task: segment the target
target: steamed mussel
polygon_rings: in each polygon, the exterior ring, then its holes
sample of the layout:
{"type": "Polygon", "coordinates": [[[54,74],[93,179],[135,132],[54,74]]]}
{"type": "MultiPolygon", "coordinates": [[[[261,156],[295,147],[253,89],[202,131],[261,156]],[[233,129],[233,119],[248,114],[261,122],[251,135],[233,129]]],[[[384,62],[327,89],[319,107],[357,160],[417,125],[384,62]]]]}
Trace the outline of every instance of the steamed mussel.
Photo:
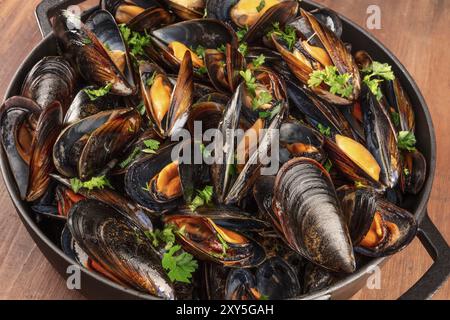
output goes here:
{"type": "Polygon", "coordinates": [[[55,14],[54,31],[62,56],[45,57],[29,70],[18,95],[5,100],[0,110],[0,139],[21,198],[27,201],[37,223],[52,229],[64,254],[87,270],[128,289],[162,299],[227,299],[252,300],[306,298],[358,271],[371,259],[395,254],[409,244],[417,233],[417,221],[410,211],[411,195],[420,193],[427,177],[427,163],[414,136],[416,127],[413,101],[390,65],[373,60],[367,52],[351,53],[351,45],[344,44],[343,25],[338,15],[329,9],[306,11],[300,1],[286,0],[148,0],[100,0],[100,8],[87,17],[63,10],[55,14]]]}

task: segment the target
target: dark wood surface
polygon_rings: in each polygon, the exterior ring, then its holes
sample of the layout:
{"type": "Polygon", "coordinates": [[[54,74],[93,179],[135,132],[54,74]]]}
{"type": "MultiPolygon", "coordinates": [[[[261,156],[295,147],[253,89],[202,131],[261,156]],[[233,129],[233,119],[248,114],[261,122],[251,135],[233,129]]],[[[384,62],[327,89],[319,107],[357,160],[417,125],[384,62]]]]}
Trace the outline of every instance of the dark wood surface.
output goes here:
{"type": "MultiPolygon", "coordinates": [[[[422,91],[430,108],[436,130],[438,149],[438,168],[429,207],[430,216],[448,241],[450,241],[450,221],[449,217],[450,205],[450,140],[448,136],[450,129],[450,69],[448,63],[450,59],[450,1],[444,0],[320,0],[319,2],[329,6],[364,27],[366,23],[368,6],[374,4],[381,8],[382,29],[370,31],[388,47],[402,62],[413,76],[422,91]]],[[[57,274],[46,260],[27,233],[16,213],[2,181],[0,187],[0,299],[83,299],[79,293],[67,289],[64,280],[57,274]]],[[[0,0],[0,96],[3,96],[14,73],[21,62],[41,38],[34,16],[34,10],[39,0],[18,1],[14,0],[0,0]]],[[[428,268],[433,262],[416,239],[407,249],[393,257],[382,269],[380,290],[370,290],[364,287],[353,299],[394,299],[409,288],[428,268]]],[[[450,299],[450,284],[446,283],[434,299],[450,299]]],[[[89,0],[87,5],[97,2],[89,0]]]]}

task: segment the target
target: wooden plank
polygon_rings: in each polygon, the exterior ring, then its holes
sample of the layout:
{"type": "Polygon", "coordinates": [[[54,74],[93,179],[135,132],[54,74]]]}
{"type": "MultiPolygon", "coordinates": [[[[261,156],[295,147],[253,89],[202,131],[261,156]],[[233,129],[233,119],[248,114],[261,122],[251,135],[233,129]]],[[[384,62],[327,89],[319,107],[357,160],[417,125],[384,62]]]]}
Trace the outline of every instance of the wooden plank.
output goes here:
{"type": "MultiPolygon", "coordinates": [[[[369,30],[388,47],[402,62],[411,73],[421,89],[431,110],[435,125],[439,152],[437,174],[429,206],[430,216],[449,242],[450,240],[450,221],[446,215],[446,209],[450,207],[449,183],[450,179],[450,141],[445,133],[450,132],[449,94],[450,82],[449,68],[447,62],[450,58],[450,38],[448,28],[450,24],[450,2],[439,0],[399,0],[395,1],[383,0],[320,0],[319,2],[328,6],[348,17],[360,25],[365,27],[367,18],[366,9],[372,4],[380,6],[382,17],[382,30],[369,30]]],[[[0,183],[0,279],[1,286],[0,299],[82,299],[81,295],[66,288],[65,281],[53,269],[36,247],[18,218],[3,184],[0,183]]],[[[11,0],[2,0],[0,4],[0,58],[0,95],[3,96],[16,69],[33,47],[40,41],[41,37],[34,18],[34,9],[40,0],[15,1],[11,0]]],[[[417,239],[411,246],[391,259],[382,269],[380,290],[363,289],[353,299],[394,299],[409,288],[426,270],[431,265],[431,260],[417,239]]],[[[450,299],[450,286],[448,282],[434,298],[439,299],[450,299]]],[[[88,4],[98,2],[89,0],[88,4]]]]}

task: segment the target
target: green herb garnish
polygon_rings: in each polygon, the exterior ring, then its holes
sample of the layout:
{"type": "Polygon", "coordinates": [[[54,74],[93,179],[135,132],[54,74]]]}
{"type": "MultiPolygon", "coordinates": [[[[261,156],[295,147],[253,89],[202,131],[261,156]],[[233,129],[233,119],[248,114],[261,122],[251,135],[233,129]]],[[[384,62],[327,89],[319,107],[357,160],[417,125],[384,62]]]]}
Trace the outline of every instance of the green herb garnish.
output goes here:
{"type": "Polygon", "coordinates": [[[330,172],[333,166],[333,164],[329,158],[325,163],[324,166],[325,169],[329,172],[330,172]]]}
{"type": "Polygon", "coordinates": [[[217,48],[217,52],[218,51],[222,53],[225,53],[226,51],[226,47],[223,43],[221,46],[217,48]]]}
{"type": "Polygon", "coordinates": [[[284,31],[280,28],[280,24],[281,23],[277,22],[273,24],[273,29],[267,34],[270,39],[273,34],[279,37],[285,41],[287,46],[290,51],[292,51],[297,41],[297,35],[294,27],[290,26],[286,26],[284,31]]]}
{"type": "Polygon", "coordinates": [[[391,114],[391,118],[393,123],[395,127],[399,127],[400,125],[400,116],[398,112],[392,111],[391,114]]]}
{"type": "Polygon", "coordinates": [[[408,168],[404,168],[404,170],[403,171],[405,176],[409,176],[410,174],[410,172],[408,168]]]}
{"type": "Polygon", "coordinates": [[[113,84],[109,83],[107,85],[98,89],[87,89],[87,88],[83,90],[88,96],[91,101],[96,101],[97,99],[106,95],[111,91],[112,85],[113,84]]]}
{"type": "Polygon", "coordinates": [[[206,66],[203,66],[201,67],[196,70],[199,75],[203,75],[207,73],[208,71],[206,66]]]}
{"type": "Polygon", "coordinates": [[[244,42],[242,44],[241,42],[238,48],[238,50],[242,55],[242,56],[246,57],[248,53],[248,44],[244,42]]]}
{"type": "Polygon", "coordinates": [[[278,103],[273,109],[269,111],[265,111],[259,112],[259,117],[262,119],[267,119],[271,120],[280,112],[281,108],[281,103],[278,103]]]}
{"type": "Polygon", "coordinates": [[[323,135],[329,138],[331,137],[331,128],[329,127],[327,127],[319,123],[317,127],[318,127],[319,132],[323,135]]]}
{"type": "Polygon", "coordinates": [[[410,152],[416,151],[416,150],[415,146],[417,141],[416,140],[414,133],[409,131],[400,131],[398,135],[398,147],[400,150],[404,150],[410,152]]]}
{"type": "Polygon", "coordinates": [[[354,89],[350,81],[352,77],[350,74],[347,73],[340,75],[336,66],[328,66],[323,70],[316,70],[310,74],[310,78],[308,81],[308,86],[312,88],[317,87],[324,83],[330,87],[329,91],[333,94],[336,94],[344,98],[349,98],[352,94],[354,89]]]}
{"type": "Polygon", "coordinates": [[[220,243],[221,243],[223,253],[222,251],[222,255],[225,256],[226,256],[227,250],[229,249],[229,245],[227,243],[219,233],[217,233],[217,237],[220,243]]]}
{"type": "Polygon", "coordinates": [[[136,158],[139,154],[141,150],[139,149],[141,148],[136,147],[133,151],[128,157],[128,158],[123,161],[119,164],[119,167],[123,169],[127,168],[136,158]]]}
{"type": "Polygon", "coordinates": [[[149,87],[153,86],[155,79],[157,75],[156,71],[152,73],[151,77],[147,78],[145,82],[146,86],[149,87]]]}
{"type": "Polygon", "coordinates": [[[142,116],[146,113],[146,109],[145,104],[142,100],[136,108],[139,112],[141,115],[142,116]]]}
{"type": "Polygon", "coordinates": [[[213,187],[211,186],[207,186],[202,190],[197,190],[197,194],[189,206],[192,212],[196,212],[194,211],[199,207],[206,205],[210,205],[212,203],[213,193],[213,187]]]}
{"type": "Polygon", "coordinates": [[[265,0],[261,0],[257,8],[255,9],[259,12],[260,12],[264,9],[265,5],[266,5],[265,0]]]}
{"type": "Polygon", "coordinates": [[[144,56],[146,55],[143,49],[151,44],[151,39],[147,32],[143,35],[138,32],[132,31],[124,24],[120,24],[119,27],[122,34],[123,39],[128,45],[130,52],[133,57],[144,56]]]}
{"type": "Polygon", "coordinates": [[[175,243],[175,226],[171,224],[168,225],[167,224],[163,230],[161,230],[157,229],[152,232],[148,231],[145,233],[147,237],[151,240],[154,247],[159,247],[161,243],[164,244],[164,250],[167,250],[166,251],[171,249],[175,243]]]}
{"type": "Polygon", "coordinates": [[[195,50],[193,49],[192,49],[196,54],[199,58],[203,59],[205,58],[205,54],[206,50],[203,46],[199,45],[195,50]]]}
{"type": "Polygon", "coordinates": [[[266,91],[261,91],[257,96],[253,98],[252,102],[252,106],[253,110],[257,110],[261,107],[271,102],[273,99],[272,95],[268,92],[266,91]]]}
{"type": "Polygon", "coordinates": [[[253,59],[252,64],[255,69],[260,67],[260,66],[264,65],[266,57],[262,54],[260,55],[255,59],[253,59]]]}
{"type": "Polygon", "coordinates": [[[238,41],[241,42],[243,40],[249,29],[247,25],[246,27],[242,28],[241,28],[236,32],[237,38],[238,36],[238,41]]]}
{"type": "Polygon", "coordinates": [[[160,146],[160,142],[156,140],[152,139],[147,139],[149,140],[144,140],[143,142],[146,147],[146,148],[142,150],[143,153],[152,154],[156,154],[156,152],[159,148],[160,146]]]}
{"type": "Polygon", "coordinates": [[[86,45],[92,44],[92,40],[89,38],[83,38],[82,41],[83,44],[86,45]]]}
{"type": "Polygon", "coordinates": [[[172,282],[176,281],[184,283],[191,283],[192,273],[195,272],[198,267],[198,263],[191,254],[184,252],[174,255],[181,250],[181,246],[177,245],[172,247],[169,251],[164,254],[162,261],[162,265],[164,269],[168,272],[169,277],[172,282]]]}
{"type": "Polygon", "coordinates": [[[94,177],[89,180],[84,182],[77,178],[74,178],[70,179],[70,182],[72,190],[76,193],[78,193],[80,189],[86,189],[90,191],[94,190],[95,189],[99,189],[101,190],[107,187],[113,188],[112,187],[110,183],[105,176],[97,176],[99,177],[94,177]]]}
{"type": "Polygon", "coordinates": [[[247,71],[240,71],[240,74],[241,76],[244,80],[247,88],[250,93],[253,97],[256,96],[256,87],[257,89],[256,79],[253,75],[252,71],[249,69],[245,70],[247,71]]]}
{"type": "Polygon", "coordinates": [[[391,81],[395,79],[395,76],[390,65],[386,63],[383,64],[374,60],[373,63],[368,67],[362,70],[362,73],[366,74],[364,77],[363,81],[375,96],[376,96],[377,100],[381,100],[383,94],[380,87],[380,83],[386,80],[391,81]]]}

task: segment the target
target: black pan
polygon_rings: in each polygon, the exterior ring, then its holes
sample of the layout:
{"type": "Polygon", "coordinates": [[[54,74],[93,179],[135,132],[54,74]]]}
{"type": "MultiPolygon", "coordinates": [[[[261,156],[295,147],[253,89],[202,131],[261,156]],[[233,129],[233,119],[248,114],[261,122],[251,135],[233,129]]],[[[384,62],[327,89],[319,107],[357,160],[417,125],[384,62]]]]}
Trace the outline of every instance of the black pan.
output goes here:
{"type": "MultiPolygon", "coordinates": [[[[374,59],[388,63],[392,65],[396,74],[410,97],[416,113],[418,146],[426,158],[428,165],[428,176],[424,187],[420,195],[407,199],[408,209],[413,212],[420,223],[418,237],[434,261],[433,265],[421,279],[400,298],[403,299],[429,299],[448,278],[450,271],[450,251],[447,243],[428,217],[427,206],[431,191],[436,165],[436,143],[434,129],[429,111],[417,85],[404,67],[392,53],[367,32],[344,17],[342,17],[344,25],[344,41],[352,43],[354,51],[363,49],[371,53],[374,59]]],[[[32,213],[28,204],[20,199],[17,187],[3,149],[1,147],[1,169],[6,186],[19,215],[30,234],[40,249],[54,267],[63,277],[67,277],[67,268],[71,265],[76,265],[75,261],[65,256],[55,243],[53,233],[47,220],[37,221],[36,216],[32,213]]],[[[7,91],[5,99],[18,94],[25,76],[35,63],[45,56],[57,54],[56,43],[49,20],[57,10],[83,2],[80,0],[44,0],[37,8],[36,12],[40,28],[44,38],[27,57],[16,73],[7,91]]],[[[155,299],[152,297],[120,286],[88,270],[81,269],[81,293],[89,298],[105,299],[155,299]]],[[[299,297],[299,299],[345,299],[349,298],[362,288],[375,268],[381,266],[388,258],[372,259],[356,272],[328,288],[309,296],[299,297]]],[[[306,9],[320,8],[321,6],[306,0],[301,5],[306,9]]]]}

